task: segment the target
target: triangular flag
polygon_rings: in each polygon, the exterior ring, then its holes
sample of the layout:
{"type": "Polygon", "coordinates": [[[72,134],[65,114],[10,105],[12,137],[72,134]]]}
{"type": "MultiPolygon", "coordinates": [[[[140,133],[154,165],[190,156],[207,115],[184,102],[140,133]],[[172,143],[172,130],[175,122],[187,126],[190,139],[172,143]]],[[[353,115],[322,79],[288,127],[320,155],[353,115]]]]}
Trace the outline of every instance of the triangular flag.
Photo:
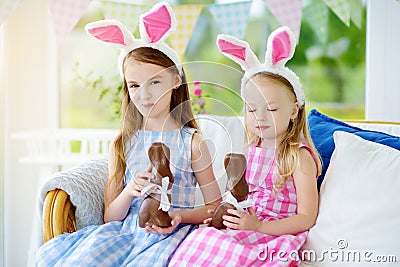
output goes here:
{"type": "Polygon", "coordinates": [[[288,26],[294,33],[298,42],[299,39],[301,25],[302,13],[302,0],[264,0],[266,5],[271,12],[280,23],[282,25],[288,26]]]}
{"type": "Polygon", "coordinates": [[[360,30],[362,27],[362,11],[363,13],[362,6],[362,0],[351,0],[351,20],[360,30]]]}
{"type": "Polygon", "coordinates": [[[320,0],[315,0],[313,3],[305,7],[303,12],[303,16],[304,18],[309,24],[314,31],[320,41],[324,44],[327,42],[328,36],[328,26],[329,10],[325,3],[320,0]]]}
{"type": "Polygon", "coordinates": [[[243,2],[239,2],[224,4],[216,4],[208,5],[208,9],[213,16],[217,24],[223,33],[234,36],[240,39],[243,39],[245,34],[250,13],[252,1],[245,1],[243,2]]]}
{"type": "Polygon", "coordinates": [[[324,1],[330,8],[339,18],[348,28],[350,25],[350,0],[324,0],[324,1]]]}
{"type": "Polygon", "coordinates": [[[64,39],[68,36],[84,13],[92,0],[50,0],[49,5],[56,37],[57,44],[61,44],[64,39]]]}
{"type": "Polygon", "coordinates": [[[0,25],[4,23],[8,18],[10,15],[17,7],[22,1],[23,0],[1,0],[0,3],[0,25]]]}
{"type": "Polygon", "coordinates": [[[124,24],[127,28],[129,30],[133,33],[136,29],[139,22],[139,17],[147,8],[146,6],[131,4],[119,2],[113,2],[103,1],[101,2],[103,13],[106,19],[114,19],[118,20],[124,24]]]}
{"type": "Polygon", "coordinates": [[[181,57],[184,55],[186,48],[191,37],[192,33],[203,7],[203,5],[180,5],[176,6],[173,6],[173,11],[175,15],[178,22],[177,25],[176,30],[172,32],[169,37],[172,45],[176,50],[181,57]]]}

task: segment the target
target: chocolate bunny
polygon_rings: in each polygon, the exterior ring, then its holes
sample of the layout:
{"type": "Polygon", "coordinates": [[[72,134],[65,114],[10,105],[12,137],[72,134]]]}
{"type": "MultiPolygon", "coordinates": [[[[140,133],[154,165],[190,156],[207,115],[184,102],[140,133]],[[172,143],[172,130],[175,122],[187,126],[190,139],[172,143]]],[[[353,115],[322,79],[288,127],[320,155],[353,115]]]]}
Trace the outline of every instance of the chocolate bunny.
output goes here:
{"type": "MultiPolygon", "coordinates": [[[[248,195],[249,190],[248,185],[245,178],[246,168],[246,159],[244,155],[235,153],[230,153],[225,156],[224,163],[225,168],[227,175],[226,192],[230,192],[237,202],[241,202],[246,200],[248,195]]],[[[215,210],[214,213],[211,224],[214,227],[218,229],[225,229],[226,227],[223,223],[222,215],[232,215],[227,212],[228,209],[236,209],[236,208],[231,201],[227,200],[220,203],[215,210]]]]}
{"type": "Polygon", "coordinates": [[[147,226],[155,225],[161,227],[167,227],[171,226],[171,219],[168,213],[169,205],[170,207],[171,198],[170,194],[166,195],[171,188],[174,182],[174,178],[169,166],[170,150],[166,145],[160,142],[156,142],[151,145],[148,151],[149,158],[152,165],[156,170],[156,178],[149,180],[153,184],[158,186],[158,193],[152,193],[145,197],[139,208],[139,226],[143,228],[147,226]],[[166,186],[166,180],[164,180],[164,187],[162,179],[168,179],[168,185],[166,186]],[[163,197],[163,190],[165,191],[163,197]]]}

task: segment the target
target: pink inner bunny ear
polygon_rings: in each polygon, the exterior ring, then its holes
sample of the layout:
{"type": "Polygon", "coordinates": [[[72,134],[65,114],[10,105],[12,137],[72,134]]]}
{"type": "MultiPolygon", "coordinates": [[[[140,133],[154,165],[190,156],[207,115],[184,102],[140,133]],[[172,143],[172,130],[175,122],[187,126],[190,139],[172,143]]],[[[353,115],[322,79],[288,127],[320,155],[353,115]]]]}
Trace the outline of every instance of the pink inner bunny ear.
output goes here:
{"type": "Polygon", "coordinates": [[[246,61],[246,48],[242,46],[236,45],[230,42],[225,40],[219,39],[218,42],[218,46],[221,51],[227,54],[229,54],[243,61],[246,61]]]}
{"type": "Polygon", "coordinates": [[[275,64],[280,61],[289,57],[290,57],[291,53],[291,42],[289,34],[285,31],[282,31],[276,35],[272,41],[272,64],[275,64]]]}
{"type": "Polygon", "coordinates": [[[166,6],[162,5],[157,9],[144,16],[142,20],[147,34],[149,37],[152,43],[154,43],[160,40],[164,35],[171,27],[172,25],[172,21],[171,16],[166,6]]]}
{"type": "Polygon", "coordinates": [[[124,40],[124,36],[121,30],[118,26],[112,25],[108,25],[110,26],[105,26],[88,29],[88,31],[91,35],[100,40],[105,42],[117,44],[126,45],[124,40]]]}

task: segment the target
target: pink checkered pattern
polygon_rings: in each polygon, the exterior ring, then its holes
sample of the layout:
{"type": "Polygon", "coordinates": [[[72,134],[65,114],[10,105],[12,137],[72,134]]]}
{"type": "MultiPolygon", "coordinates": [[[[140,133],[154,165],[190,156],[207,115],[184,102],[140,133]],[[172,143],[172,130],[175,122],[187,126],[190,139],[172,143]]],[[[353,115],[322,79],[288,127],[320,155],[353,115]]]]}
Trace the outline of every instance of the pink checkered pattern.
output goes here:
{"type": "Polygon", "coordinates": [[[196,230],[189,235],[178,248],[170,261],[169,266],[248,266],[297,266],[298,262],[296,253],[305,241],[308,232],[304,232],[296,235],[269,236],[258,232],[249,231],[227,230],[218,230],[213,227],[204,227],[196,230]],[[277,256],[280,251],[284,252],[279,257],[277,256]]]}
{"type": "Polygon", "coordinates": [[[264,0],[264,1],[268,8],[281,24],[289,27],[293,31],[295,35],[297,40],[299,40],[300,29],[301,25],[302,11],[302,0],[264,0]]]}
{"type": "MultiPolygon", "coordinates": [[[[170,261],[170,266],[297,266],[299,262],[298,251],[304,243],[308,232],[304,232],[293,235],[272,236],[253,231],[231,230],[218,230],[212,227],[207,227],[194,230],[180,245],[170,261]]],[[[273,181],[279,177],[274,163],[277,150],[249,146],[246,176],[250,192],[249,197],[255,201],[254,208],[259,219],[264,221],[280,219],[295,215],[297,211],[296,192],[293,177],[288,180],[284,189],[279,193],[272,193],[273,181]]],[[[304,143],[299,146],[308,148],[304,143]]]]}
{"type": "Polygon", "coordinates": [[[75,26],[85,11],[92,0],[50,0],[49,4],[53,22],[53,25],[55,32],[57,44],[61,44],[64,39],[68,36],[75,26]]]}
{"type": "Polygon", "coordinates": [[[274,166],[276,150],[257,147],[249,147],[248,156],[248,164],[246,174],[246,178],[249,185],[250,196],[255,202],[255,211],[260,220],[282,219],[296,214],[297,210],[297,202],[295,185],[293,178],[288,179],[285,186],[281,191],[277,193],[273,191],[273,184],[275,180],[279,178],[278,171],[274,166]]]}

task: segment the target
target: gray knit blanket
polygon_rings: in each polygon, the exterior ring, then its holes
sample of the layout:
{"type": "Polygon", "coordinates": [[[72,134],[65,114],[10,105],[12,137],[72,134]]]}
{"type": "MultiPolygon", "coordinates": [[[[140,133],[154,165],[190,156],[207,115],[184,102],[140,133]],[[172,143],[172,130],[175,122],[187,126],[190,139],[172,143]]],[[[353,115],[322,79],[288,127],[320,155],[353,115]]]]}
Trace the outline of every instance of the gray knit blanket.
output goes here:
{"type": "Polygon", "coordinates": [[[58,188],[67,192],[70,197],[70,201],[76,208],[75,214],[77,229],[83,228],[89,225],[102,224],[103,222],[104,192],[105,185],[108,179],[108,162],[106,156],[100,158],[84,162],[64,171],[53,174],[42,186],[39,192],[39,196],[38,203],[40,223],[38,226],[40,235],[42,237],[42,225],[43,205],[47,192],[58,188]]]}

